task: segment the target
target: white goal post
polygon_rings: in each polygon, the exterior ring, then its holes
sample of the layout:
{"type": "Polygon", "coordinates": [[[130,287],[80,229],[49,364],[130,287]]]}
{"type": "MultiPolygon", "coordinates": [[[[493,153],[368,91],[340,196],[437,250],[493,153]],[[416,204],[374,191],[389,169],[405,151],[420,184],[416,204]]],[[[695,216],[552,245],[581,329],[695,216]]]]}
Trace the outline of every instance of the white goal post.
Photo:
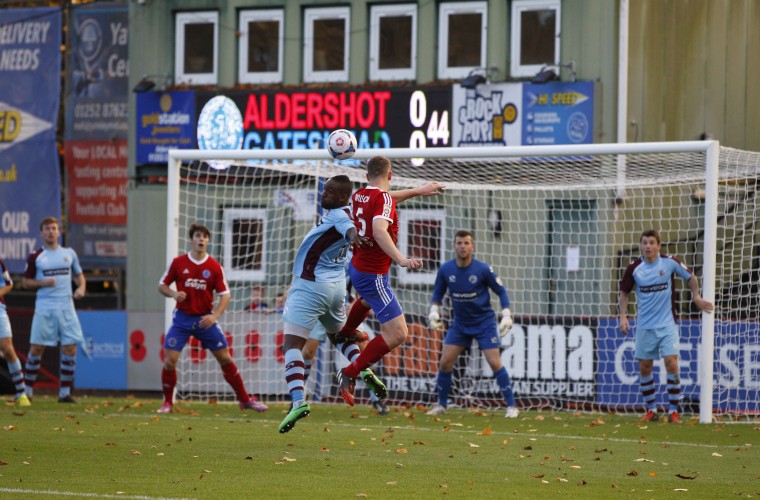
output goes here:
{"type": "MultiPolygon", "coordinates": [[[[452,257],[453,234],[463,228],[475,234],[475,257],[492,265],[508,288],[516,325],[502,342],[502,360],[512,378],[519,406],[628,412],[643,410],[631,337],[622,336],[617,325],[617,286],[629,261],[638,256],[639,233],[652,227],[661,231],[664,252],[677,256],[699,276],[703,297],[716,304],[715,314],[700,313],[692,306],[688,289],[677,279],[676,304],[681,330],[680,361],[684,413],[698,414],[701,423],[760,414],[760,304],[757,277],[760,271],[760,204],[756,182],[760,175],[760,154],[723,148],[715,141],[686,142],[507,147],[360,150],[351,161],[333,162],[325,150],[170,150],[168,164],[167,261],[188,250],[186,228],[196,220],[211,228],[210,254],[222,263],[232,290],[232,303],[220,320],[249,391],[269,401],[288,401],[281,354],[282,326],[276,303],[289,284],[292,262],[301,239],[317,219],[322,182],[332,175],[347,174],[358,187],[366,181],[362,162],[378,154],[393,160],[393,189],[413,187],[435,179],[448,187],[442,196],[408,200],[399,205],[401,251],[427,261],[422,273],[411,273],[394,266],[390,278],[410,324],[409,339],[375,367],[390,389],[390,404],[431,404],[437,400],[435,380],[443,332],[427,328],[426,319],[436,269],[452,257]],[[263,296],[262,303],[251,305],[254,295],[263,296]]],[[[451,405],[497,407],[504,404],[489,368],[474,345],[456,366],[451,405]]],[[[232,397],[213,359],[196,346],[189,346],[180,358],[178,388],[180,397],[232,397]]],[[[314,398],[338,401],[330,378],[340,357],[325,345],[314,362],[309,386],[314,398]]],[[[659,404],[668,402],[662,363],[654,363],[659,404]]],[[[173,301],[166,301],[166,326],[170,325],[173,301]]],[[[357,388],[358,400],[367,399],[367,390],[357,388]]],[[[377,332],[379,326],[370,318],[365,326],[377,332]]]]}

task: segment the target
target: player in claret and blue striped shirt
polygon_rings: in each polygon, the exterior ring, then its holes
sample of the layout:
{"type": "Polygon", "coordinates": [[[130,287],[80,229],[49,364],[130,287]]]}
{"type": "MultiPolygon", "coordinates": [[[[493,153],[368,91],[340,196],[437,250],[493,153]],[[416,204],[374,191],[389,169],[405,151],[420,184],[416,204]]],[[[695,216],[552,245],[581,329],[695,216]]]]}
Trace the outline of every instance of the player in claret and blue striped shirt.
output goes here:
{"type": "Polygon", "coordinates": [[[24,288],[37,290],[35,306],[30,338],[30,349],[26,364],[26,394],[31,399],[33,395],[33,389],[41,364],[41,359],[46,347],[61,345],[59,403],[76,403],[71,394],[75,373],[77,345],[84,342],[83,332],[72,299],[81,299],[86,293],[86,281],[76,253],[73,249],[59,245],[60,227],[57,218],[47,217],[39,224],[43,246],[31,253],[27,259],[23,282],[24,288]],[[78,285],[72,293],[72,279],[78,285]]]}
{"type": "Polygon", "coordinates": [[[640,390],[648,410],[640,422],[657,421],[656,392],[652,372],[654,359],[663,358],[667,374],[667,387],[669,398],[668,420],[672,423],[681,423],[678,412],[681,393],[678,362],[679,346],[679,329],[676,323],[675,298],[673,294],[674,276],[678,276],[687,282],[692,294],[692,300],[700,311],[713,312],[713,304],[701,297],[698,280],[691,270],[673,256],[661,254],[661,239],[658,231],[649,228],[640,234],[641,255],[628,266],[620,283],[619,305],[620,327],[623,334],[627,335],[631,329],[628,317],[629,294],[635,289],[637,297],[638,314],[636,319],[635,356],[639,361],[640,375],[640,390]]]}

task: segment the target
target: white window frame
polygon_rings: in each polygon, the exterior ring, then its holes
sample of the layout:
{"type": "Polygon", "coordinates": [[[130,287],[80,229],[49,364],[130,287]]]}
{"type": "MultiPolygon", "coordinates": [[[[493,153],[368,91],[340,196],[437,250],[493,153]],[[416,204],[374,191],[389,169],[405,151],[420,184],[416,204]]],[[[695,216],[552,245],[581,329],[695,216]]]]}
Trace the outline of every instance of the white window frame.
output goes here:
{"type": "Polygon", "coordinates": [[[347,82],[349,74],[350,27],[350,7],[311,7],[304,10],[304,67],[304,83],[325,82],[347,82]],[[315,71],[313,58],[314,40],[314,22],[323,19],[343,19],[345,23],[344,52],[344,69],[337,71],[315,71]]]}
{"type": "Polygon", "coordinates": [[[408,224],[413,221],[418,220],[428,221],[435,220],[440,223],[440,234],[438,250],[438,265],[433,269],[426,271],[425,268],[430,269],[430,266],[426,266],[422,270],[414,271],[410,271],[403,267],[397,266],[399,283],[403,285],[415,285],[419,284],[430,285],[434,285],[438,268],[445,262],[446,240],[446,213],[445,209],[405,209],[399,212],[399,221],[398,244],[399,249],[406,258],[416,257],[410,248],[409,243],[408,224]]]}
{"type": "Polygon", "coordinates": [[[369,74],[370,80],[414,80],[416,76],[417,44],[417,4],[393,4],[391,5],[376,5],[371,7],[370,20],[370,61],[369,74]],[[380,57],[380,22],[383,17],[390,17],[408,16],[412,18],[411,45],[411,66],[407,68],[379,69],[380,57]]]}
{"type": "Polygon", "coordinates": [[[532,77],[538,73],[543,68],[543,64],[538,65],[530,64],[520,64],[521,44],[521,14],[526,11],[541,10],[555,10],[556,20],[554,46],[555,60],[547,64],[560,65],[560,49],[561,45],[560,41],[561,25],[561,0],[513,0],[511,8],[511,32],[510,55],[510,76],[515,77],[532,77]]]}
{"type": "Polygon", "coordinates": [[[175,22],[175,83],[180,84],[201,85],[214,84],[218,84],[219,44],[219,15],[218,11],[202,11],[198,12],[180,12],[176,13],[175,22]],[[186,73],[184,67],[185,45],[185,25],[194,23],[210,23],[214,25],[213,48],[213,69],[211,73],[186,73]]]}
{"type": "Polygon", "coordinates": [[[226,276],[229,281],[245,281],[260,282],[265,281],[267,272],[268,241],[267,234],[268,236],[269,223],[266,209],[260,208],[225,208],[223,214],[223,264],[226,276]],[[240,219],[257,219],[261,221],[262,227],[262,256],[260,269],[248,270],[240,269],[233,267],[233,243],[232,239],[233,233],[234,221],[240,219]]]}
{"type": "Polygon", "coordinates": [[[439,7],[439,26],[438,49],[438,79],[460,79],[466,77],[472,69],[479,67],[486,68],[486,53],[488,10],[488,3],[484,1],[476,2],[459,2],[441,3],[439,7]],[[456,14],[473,14],[478,12],[482,18],[481,31],[481,48],[480,52],[481,58],[479,66],[467,67],[447,67],[448,55],[449,23],[449,16],[456,14]]]}
{"type": "Polygon", "coordinates": [[[283,74],[284,30],[284,11],[281,9],[269,9],[267,10],[244,10],[240,12],[239,19],[239,31],[241,35],[239,39],[239,52],[238,79],[240,83],[281,83],[283,74]],[[277,22],[279,27],[278,40],[277,71],[269,72],[252,72],[248,71],[248,54],[249,43],[248,23],[256,21],[273,21],[277,22]]]}

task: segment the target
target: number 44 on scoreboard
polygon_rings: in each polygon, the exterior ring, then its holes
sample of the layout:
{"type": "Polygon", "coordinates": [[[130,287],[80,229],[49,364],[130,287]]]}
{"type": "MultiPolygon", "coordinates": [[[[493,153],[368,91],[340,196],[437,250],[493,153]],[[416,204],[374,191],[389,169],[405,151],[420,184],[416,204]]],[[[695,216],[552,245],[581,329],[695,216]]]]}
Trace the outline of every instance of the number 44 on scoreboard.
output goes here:
{"type": "Polygon", "coordinates": [[[415,129],[410,136],[409,145],[410,148],[423,149],[427,147],[429,143],[435,146],[448,146],[450,137],[449,120],[449,114],[448,109],[439,110],[432,110],[428,121],[428,109],[427,97],[423,91],[417,90],[411,94],[409,106],[409,114],[410,122],[415,129]],[[426,131],[421,130],[425,127],[427,121],[427,127],[426,131]]]}

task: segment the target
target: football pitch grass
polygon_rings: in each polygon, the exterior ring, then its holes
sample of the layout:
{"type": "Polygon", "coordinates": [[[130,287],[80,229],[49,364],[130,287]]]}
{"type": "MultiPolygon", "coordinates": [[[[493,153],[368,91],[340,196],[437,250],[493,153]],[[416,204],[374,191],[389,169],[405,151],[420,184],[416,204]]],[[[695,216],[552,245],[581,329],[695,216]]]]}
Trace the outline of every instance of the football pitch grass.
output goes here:
{"type": "Polygon", "coordinates": [[[64,497],[153,499],[158,498],[333,498],[550,498],[732,498],[760,496],[760,423],[698,425],[695,417],[686,416],[682,425],[659,422],[638,424],[638,416],[524,410],[517,419],[504,419],[504,411],[453,409],[441,417],[426,417],[424,409],[393,407],[389,415],[380,416],[366,406],[313,404],[311,415],[299,421],[288,434],[279,434],[277,428],[287,412],[287,404],[273,404],[266,413],[243,412],[234,404],[180,403],[175,414],[157,415],[158,399],[81,397],[77,405],[65,405],[45,396],[34,398],[31,408],[0,407],[0,498],[46,499],[64,497]]]}

